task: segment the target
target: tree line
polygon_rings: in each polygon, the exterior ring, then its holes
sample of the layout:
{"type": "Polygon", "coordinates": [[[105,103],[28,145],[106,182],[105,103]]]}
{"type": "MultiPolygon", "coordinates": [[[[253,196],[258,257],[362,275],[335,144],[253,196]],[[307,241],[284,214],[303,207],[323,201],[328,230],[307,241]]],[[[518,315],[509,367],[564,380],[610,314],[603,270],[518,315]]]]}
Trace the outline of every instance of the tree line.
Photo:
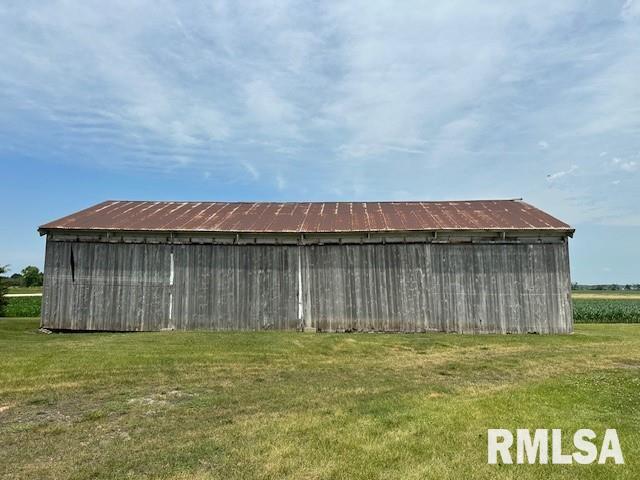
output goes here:
{"type": "Polygon", "coordinates": [[[590,285],[580,284],[576,282],[572,284],[572,290],[595,290],[618,291],[640,291],[640,284],[596,284],[590,285]]]}
{"type": "Polygon", "coordinates": [[[0,265],[0,317],[4,314],[8,299],[4,295],[8,293],[10,287],[38,287],[43,285],[44,275],[36,266],[27,266],[19,273],[15,273],[10,276],[6,275],[10,270],[8,265],[0,265]]]}
{"type": "Polygon", "coordinates": [[[9,276],[4,275],[10,271],[9,266],[5,265],[6,266],[0,266],[0,284],[1,284],[7,287],[38,287],[43,285],[44,274],[36,266],[28,266],[22,269],[20,273],[15,273],[9,276]]]}

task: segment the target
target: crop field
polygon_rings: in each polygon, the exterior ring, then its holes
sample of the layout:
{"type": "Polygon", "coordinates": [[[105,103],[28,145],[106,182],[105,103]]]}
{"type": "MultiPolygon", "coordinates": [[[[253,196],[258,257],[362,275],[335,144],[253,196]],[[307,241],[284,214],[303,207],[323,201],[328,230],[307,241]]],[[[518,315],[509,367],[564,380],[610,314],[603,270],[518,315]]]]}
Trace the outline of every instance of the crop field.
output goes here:
{"type": "Polygon", "coordinates": [[[9,297],[4,314],[5,317],[33,317],[40,316],[41,308],[41,297],[9,297]]]}
{"type": "Polygon", "coordinates": [[[640,478],[640,325],[576,325],[574,335],[496,335],[310,334],[279,332],[195,332],[38,334],[38,319],[0,319],[0,479],[60,478],[89,479],[157,478],[162,479],[439,479],[640,478]],[[616,428],[626,465],[487,465],[487,428],[562,428],[565,452],[571,452],[571,435],[579,428],[592,428],[598,436],[598,449],[605,428],[616,428]]]}
{"type": "Polygon", "coordinates": [[[577,323],[640,323],[640,292],[636,291],[603,291],[585,290],[572,292],[574,320],[577,323]]]}
{"type": "Polygon", "coordinates": [[[630,298],[593,298],[587,299],[579,298],[573,300],[574,310],[574,319],[575,323],[640,323],[640,299],[630,298]]]}

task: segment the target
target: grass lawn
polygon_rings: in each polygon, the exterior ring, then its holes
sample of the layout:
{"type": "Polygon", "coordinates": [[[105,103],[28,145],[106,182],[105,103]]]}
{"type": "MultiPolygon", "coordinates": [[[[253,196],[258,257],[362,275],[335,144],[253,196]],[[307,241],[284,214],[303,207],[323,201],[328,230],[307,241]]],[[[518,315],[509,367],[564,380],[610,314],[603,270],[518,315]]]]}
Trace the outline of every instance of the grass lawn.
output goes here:
{"type": "Polygon", "coordinates": [[[43,287],[39,286],[41,287],[9,287],[8,292],[6,293],[13,294],[31,294],[42,293],[43,291],[43,287]]]}
{"type": "Polygon", "coordinates": [[[39,334],[37,319],[0,319],[0,478],[223,478],[386,478],[408,479],[515,478],[640,478],[640,325],[577,325],[574,336],[463,336],[451,334],[357,334],[237,333],[39,334]],[[626,465],[512,465],[486,465],[486,428],[527,428],[563,428],[568,438],[577,428],[591,428],[601,437],[605,428],[617,428],[626,465]]]}

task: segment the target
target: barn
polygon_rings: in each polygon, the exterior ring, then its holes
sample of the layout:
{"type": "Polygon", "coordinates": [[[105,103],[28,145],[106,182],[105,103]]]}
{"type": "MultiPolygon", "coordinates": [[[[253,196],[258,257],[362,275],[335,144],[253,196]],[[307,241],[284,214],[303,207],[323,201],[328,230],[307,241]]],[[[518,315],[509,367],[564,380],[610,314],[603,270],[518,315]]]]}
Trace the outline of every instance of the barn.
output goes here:
{"type": "Polygon", "coordinates": [[[519,199],[503,200],[420,202],[346,202],[264,203],[107,201],[41,226],[38,231],[46,237],[45,279],[41,326],[52,330],[106,331],[211,330],[282,330],[322,332],[358,331],[492,333],[572,333],[568,239],[575,231],[568,225],[519,199]]]}

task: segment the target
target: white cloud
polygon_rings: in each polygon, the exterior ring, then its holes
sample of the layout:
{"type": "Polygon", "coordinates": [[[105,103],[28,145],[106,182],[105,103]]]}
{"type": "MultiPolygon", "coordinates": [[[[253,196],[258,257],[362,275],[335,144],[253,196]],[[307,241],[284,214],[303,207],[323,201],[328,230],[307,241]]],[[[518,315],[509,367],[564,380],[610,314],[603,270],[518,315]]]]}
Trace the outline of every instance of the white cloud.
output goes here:
{"type": "Polygon", "coordinates": [[[636,171],[638,167],[638,163],[635,161],[627,161],[620,164],[620,168],[625,171],[630,172],[636,171]]]}
{"type": "Polygon", "coordinates": [[[626,0],[625,4],[623,5],[621,13],[621,17],[626,21],[634,21],[640,19],[640,2],[636,0],[626,0]]]}
{"type": "Polygon", "coordinates": [[[258,124],[259,128],[269,131],[275,131],[275,136],[285,136],[298,137],[299,133],[297,125],[298,115],[294,106],[277,93],[269,83],[263,80],[253,80],[245,85],[244,88],[246,99],[246,105],[249,112],[249,117],[253,119],[258,124]]]}
{"type": "Polygon", "coordinates": [[[286,181],[282,175],[278,174],[275,179],[276,184],[277,188],[279,191],[283,191],[286,187],[287,186],[287,182],[286,181]]]}
{"type": "Polygon", "coordinates": [[[538,196],[542,207],[559,208],[557,214],[595,221],[629,209],[640,200],[632,182],[622,182],[612,198],[609,175],[636,171],[640,124],[640,2],[589,2],[561,0],[540,7],[539,2],[433,0],[426,9],[421,2],[366,1],[340,2],[271,1],[198,3],[187,2],[113,1],[106,10],[100,2],[24,1],[0,6],[0,27],[4,34],[0,62],[0,155],[16,154],[88,167],[139,171],[208,172],[218,185],[275,179],[264,183],[277,193],[279,172],[286,172],[286,190],[292,196],[390,198],[402,194],[412,198],[538,196]],[[603,148],[612,149],[621,161],[613,165],[603,148]],[[579,176],[575,166],[556,173],[557,165],[580,163],[579,176]],[[545,152],[533,160],[532,145],[545,152]],[[571,183],[557,180],[572,174],[571,183]]]}
{"type": "Polygon", "coordinates": [[[242,161],[244,162],[241,162],[242,167],[245,169],[250,176],[252,180],[257,180],[260,178],[260,174],[258,170],[250,163],[246,161],[242,161]]]}
{"type": "Polygon", "coordinates": [[[548,174],[546,178],[547,178],[547,181],[553,181],[563,177],[567,175],[573,174],[574,172],[578,170],[579,167],[576,165],[572,165],[570,168],[564,171],[559,171],[552,174],[548,174]]]}
{"type": "Polygon", "coordinates": [[[634,172],[639,167],[638,162],[631,160],[624,160],[618,157],[614,157],[611,163],[616,167],[624,171],[629,172],[634,172]]]}

